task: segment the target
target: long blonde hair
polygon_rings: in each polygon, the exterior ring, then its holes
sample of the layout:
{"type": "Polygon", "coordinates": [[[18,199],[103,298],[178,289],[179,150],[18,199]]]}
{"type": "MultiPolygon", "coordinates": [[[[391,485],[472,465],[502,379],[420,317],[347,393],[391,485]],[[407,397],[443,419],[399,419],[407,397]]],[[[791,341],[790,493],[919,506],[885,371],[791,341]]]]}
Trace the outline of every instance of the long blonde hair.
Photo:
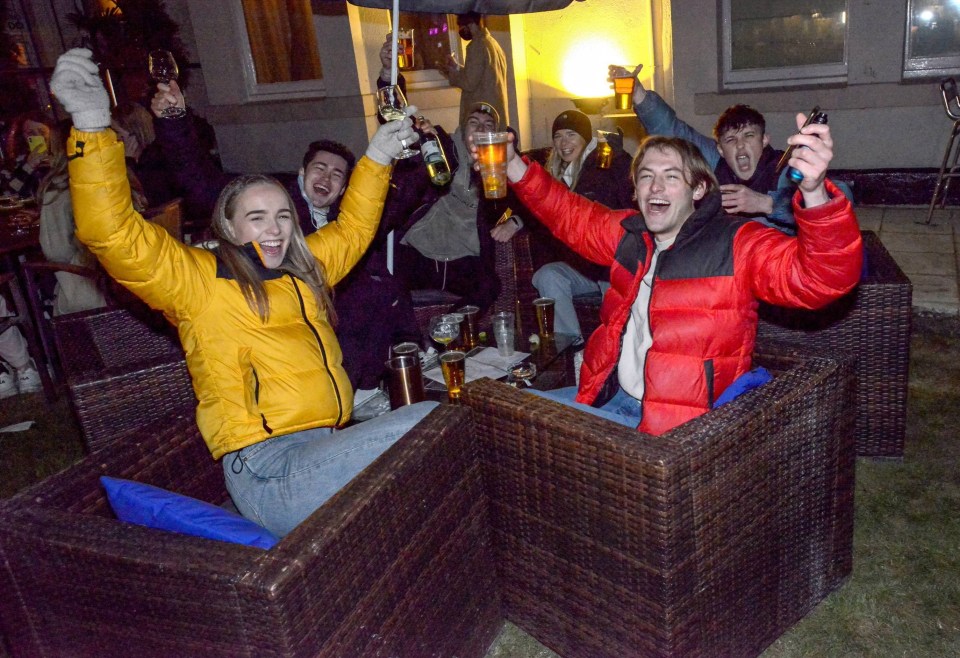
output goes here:
{"type": "Polygon", "coordinates": [[[50,168],[38,185],[36,199],[39,204],[43,204],[45,194],[49,190],[66,190],[69,186],[69,180],[67,174],[67,168],[68,162],[66,154],[66,143],[71,125],[70,120],[64,120],[51,127],[47,148],[50,159],[50,168]]]}
{"type": "Polygon", "coordinates": [[[289,246],[279,270],[290,274],[305,283],[313,293],[321,312],[325,312],[331,324],[335,324],[336,316],[322,264],[310,252],[299,224],[296,208],[285,187],[273,177],[257,174],[238,176],[224,188],[217,201],[212,220],[212,231],[219,241],[218,253],[228,270],[237,281],[251,310],[257,313],[264,323],[269,318],[269,302],[263,282],[253,265],[236,242],[232,221],[239,198],[250,187],[265,184],[275,186],[283,192],[292,214],[292,228],[289,246]]]}

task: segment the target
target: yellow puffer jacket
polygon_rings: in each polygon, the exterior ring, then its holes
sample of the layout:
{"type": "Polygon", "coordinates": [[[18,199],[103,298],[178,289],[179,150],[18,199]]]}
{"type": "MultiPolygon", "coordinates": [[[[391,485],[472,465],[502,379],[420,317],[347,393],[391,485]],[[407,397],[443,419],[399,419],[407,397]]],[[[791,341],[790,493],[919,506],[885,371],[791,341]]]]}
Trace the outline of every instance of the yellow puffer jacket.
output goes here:
{"type": "MultiPolygon", "coordinates": [[[[349,420],[353,396],[335,333],[307,285],[287,274],[264,281],[269,300],[269,318],[265,324],[248,305],[237,283],[218,272],[217,260],[213,252],[183,245],[158,226],[146,221],[132,208],[122,146],[111,130],[87,134],[74,130],[68,143],[69,171],[78,238],[95,254],[110,275],[164,315],[177,327],[198,401],[197,424],[214,458],[272,437],[316,427],[339,425],[349,420]]],[[[390,168],[363,157],[358,163],[342,201],[339,219],[307,237],[307,245],[324,267],[330,286],[343,278],[358,261],[374,236],[388,188],[390,168]]]]}

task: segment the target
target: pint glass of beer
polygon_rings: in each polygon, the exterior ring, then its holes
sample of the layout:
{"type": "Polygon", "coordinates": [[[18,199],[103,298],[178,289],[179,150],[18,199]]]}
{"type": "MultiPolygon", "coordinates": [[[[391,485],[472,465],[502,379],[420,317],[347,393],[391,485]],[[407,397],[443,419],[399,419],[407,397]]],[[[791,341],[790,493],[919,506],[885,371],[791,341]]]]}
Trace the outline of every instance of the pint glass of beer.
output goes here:
{"type": "Polygon", "coordinates": [[[457,310],[457,313],[463,316],[464,320],[461,324],[461,341],[464,349],[469,350],[477,346],[478,338],[477,324],[479,317],[479,306],[469,305],[457,310]]]}
{"type": "Polygon", "coordinates": [[[634,104],[632,100],[635,83],[635,78],[631,73],[624,76],[613,77],[615,101],[615,108],[618,110],[630,110],[634,104]]]}
{"type": "Polygon", "coordinates": [[[457,402],[460,398],[461,388],[465,380],[465,362],[466,356],[464,352],[460,351],[448,351],[441,354],[439,358],[443,375],[448,391],[448,397],[451,402],[457,402]]]}
{"type": "Polygon", "coordinates": [[[404,70],[410,69],[414,67],[414,29],[407,30],[398,30],[398,47],[397,51],[398,57],[398,68],[404,70]]]}
{"type": "Polygon", "coordinates": [[[553,335],[554,329],[554,314],[555,300],[551,298],[542,297],[534,300],[533,304],[535,307],[539,333],[540,337],[547,338],[553,335]]]}
{"type": "Polygon", "coordinates": [[[509,133],[505,132],[478,132],[473,135],[474,142],[477,147],[480,172],[483,182],[485,198],[494,199],[505,198],[507,191],[507,166],[506,161],[508,137],[509,133]]]}

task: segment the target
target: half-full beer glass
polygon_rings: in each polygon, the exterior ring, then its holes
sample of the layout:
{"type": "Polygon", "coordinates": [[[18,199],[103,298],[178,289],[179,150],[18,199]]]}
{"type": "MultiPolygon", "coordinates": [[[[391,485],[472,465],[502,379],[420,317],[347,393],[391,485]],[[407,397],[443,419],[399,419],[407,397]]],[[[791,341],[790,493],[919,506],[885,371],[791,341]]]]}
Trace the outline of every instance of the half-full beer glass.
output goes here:
{"type": "Polygon", "coordinates": [[[398,30],[398,68],[405,70],[414,68],[414,29],[408,30],[398,30]]]}
{"type": "Polygon", "coordinates": [[[554,322],[555,300],[551,298],[542,297],[534,300],[535,311],[538,324],[538,332],[541,337],[547,338],[553,335],[554,329],[554,322]]]}
{"type": "Polygon", "coordinates": [[[441,364],[441,368],[448,391],[448,397],[451,402],[457,402],[460,398],[461,388],[465,380],[465,370],[466,356],[464,352],[460,351],[449,351],[441,354],[439,359],[441,364]]]}
{"type": "Polygon", "coordinates": [[[631,74],[614,77],[613,80],[615,100],[615,108],[618,110],[628,110],[632,108],[633,104],[633,95],[635,83],[635,77],[631,74]]]}
{"type": "Polygon", "coordinates": [[[473,135],[474,142],[477,147],[480,172],[483,183],[485,197],[489,199],[505,198],[507,191],[507,166],[506,162],[508,137],[509,133],[505,132],[478,132],[473,135]]]}

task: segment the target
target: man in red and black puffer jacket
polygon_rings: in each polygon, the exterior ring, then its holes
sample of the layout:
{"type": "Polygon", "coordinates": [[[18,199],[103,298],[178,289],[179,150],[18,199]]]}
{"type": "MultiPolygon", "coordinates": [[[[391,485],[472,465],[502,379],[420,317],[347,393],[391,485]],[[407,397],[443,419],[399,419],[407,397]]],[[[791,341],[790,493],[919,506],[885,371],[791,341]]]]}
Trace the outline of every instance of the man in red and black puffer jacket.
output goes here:
{"type": "MultiPolygon", "coordinates": [[[[587,342],[576,401],[627,418],[642,431],[658,435],[709,410],[713,402],[736,378],[750,369],[757,325],[758,300],[789,307],[818,308],[849,291],[858,281],[862,261],[860,233],[850,202],[824,177],[834,152],[828,125],[809,125],[787,141],[798,146],[788,164],[805,175],[792,202],[799,232],[795,238],[752,221],[725,216],[717,181],[696,146],[677,137],[647,137],[635,157],[631,170],[640,212],[609,209],[574,194],[535,163],[527,163],[509,148],[508,175],[516,195],[553,233],[581,255],[610,267],[611,286],[600,308],[601,325],[587,342]]],[[[562,389],[555,397],[569,402],[572,395],[562,389]]],[[[805,116],[797,115],[798,128],[805,116]]]]}

